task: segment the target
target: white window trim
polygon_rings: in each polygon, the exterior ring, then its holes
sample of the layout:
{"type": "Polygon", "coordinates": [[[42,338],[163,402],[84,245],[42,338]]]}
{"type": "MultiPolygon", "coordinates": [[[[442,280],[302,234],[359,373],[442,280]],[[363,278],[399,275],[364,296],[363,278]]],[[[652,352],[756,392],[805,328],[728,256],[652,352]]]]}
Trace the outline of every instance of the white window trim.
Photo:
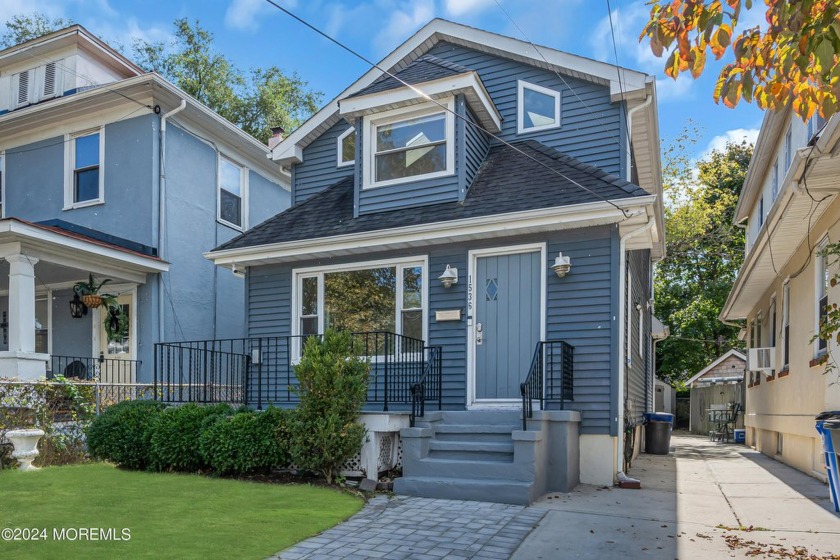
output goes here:
{"type": "Polygon", "coordinates": [[[302,298],[302,279],[314,277],[318,278],[318,332],[323,334],[325,317],[324,300],[325,295],[324,280],[325,273],[330,273],[369,269],[390,266],[396,267],[398,280],[396,293],[395,320],[395,329],[399,335],[402,331],[402,302],[403,290],[402,269],[418,266],[422,267],[422,286],[421,294],[422,316],[422,339],[428,342],[429,284],[430,275],[427,256],[414,256],[403,258],[356,262],[339,265],[330,265],[293,269],[292,274],[293,284],[291,302],[292,309],[291,318],[292,322],[291,326],[292,344],[291,354],[293,363],[298,363],[301,356],[300,333],[300,324],[301,316],[299,304],[302,298]]]}
{"type": "Polygon", "coordinates": [[[0,150],[0,219],[5,218],[6,214],[7,199],[6,196],[6,153],[4,150],[0,150]]]}
{"type": "MultiPolygon", "coordinates": [[[[826,294],[822,294],[823,286],[823,267],[827,268],[826,258],[819,253],[827,246],[829,237],[825,236],[817,244],[814,250],[816,259],[815,274],[814,309],[814,334],[819,336],[820,308],[819,301],[826,294]]],[[[819,347],[820,339],[815,337],[813,344],[813,356],[816,358],[821,356],[828,351],[829,341],[826,341],[826,348],[821,350],[819,347]]]]}
{"type": "Polygon", "coordinates": [[[517,134],[525,134],[558,128],[561,128],[561,92],[556,90],[537,85],[523,80],[518,80],[517,85],[517,134]],[[553,97],[555,102],[555,123],[547,125],[535,126],[526,128],[524,125],[524,90],[527,89],[553,97]]]}
{"type": "Polygon", "coordinates": [[[640,359],[644,357],[644,343],[645,337],[643,336],[644,326],[645,307],[643,305],[642,308],[638,310],[639,317],[638,320],[638,328],[639,336],[638,345],[640,359]]]}
{"type": "Polygon", "coordinates": [[[64,211],[75,209],[104,204],[105,198],[105,126],[85,130],[65,135],[64,150],[64,211]],[[75,140],[76,138],[99,133],[99,198],[74,203],[75,140]]]}
{"type": "MultiPolygon", "coordinates": [[[[781,348],[781,360],[783,368],[789,367],[790,356],[785,357],[785,347],[788,343],[788,336],[786,336],[786,328],[789,332],[790,318],[790,279],[789,277],[784,280],[782,288],[782,316],[779,340],[781,348]]],[[[788,351],[790,348],[788,345],[788,351]]]]}
{"type": "MultiPolygon", "coordinates": [[[[352,166],[355,164],[355,159],[348,161],[342,161],[343,151],[343,140],[351,134],[355,133],[355,128],[351,126],[337,138],[337,168],[352,166]]],[[[357,141],[358,143],[358,136],[357,141]]]]}
{"type": "Polygon", "coordinates": [[[632,364],[632,350],[633,346],[632,341],[632,313],[634,309],[633,304],[633,277],[632,272],[628,266],[627,273],[627,290],[626,313],[626,335],[627,341],[626,345],[627,349],[626,363],[629,368],[632,364]]]}
{"type": "Polygon", "coordinates": [[[217,222],[233,229],[240,231],[244,231],[248,229],[249,171],[247,167],[240,164],[234,159],[219,151],[217,157],[216,179],[217,179],[216,191],[217,213],[217,222]],[[221,176],[220,169],[222,164],[222,160],[224,160],[240,169],[240,196],[241,226],[223,219],[221,216],[221,176]]]}
{"type": "Polygon", "coordinates": [[[372,147],[363,151],[367,154],[364,159],[362,189],[365,190],[419,181],[447,176],[455,175],[455,147],[454,96],[447,99],[439,100],[440,105],[433,103],[428,103],[379,113],[372,117],[365,117],[363,127],[363,145],[372,147]],[[446,155],[446,166],[444,170],[426,174],[384,181],[374,182],[374,175],[376,151],[373,143],[376,127],[384,125],[443,112],[445,119],[446,155]],[[447,109],[441,109],[441,104],[447,109]]]}

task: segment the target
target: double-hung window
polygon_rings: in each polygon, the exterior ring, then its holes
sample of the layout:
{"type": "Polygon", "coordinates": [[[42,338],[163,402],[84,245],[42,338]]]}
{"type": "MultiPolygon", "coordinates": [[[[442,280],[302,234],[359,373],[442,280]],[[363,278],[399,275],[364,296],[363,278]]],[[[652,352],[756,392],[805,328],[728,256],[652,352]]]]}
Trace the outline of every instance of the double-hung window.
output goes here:
{"type": "MultiPolygon", "coordinates": [[[[454,174],[454,118],[452,112],[444,111],[438,105],[426,106],[413,111],[398,110],[390,111],[368,121],[365,130],[364,146],[371,146],[363,170],[363,188],[371,188],[454,174]]],[[[445,102],[450,111],[454,111],[454,104],[452,100],[445,102]]]]}
{"type": "MultiPolygon", "coordinates": [[[[827,315],[828,297],[830,281],[827,259],[823,252],[827,244],[827,239],[818,244],[817,251],[816,270],[817,274],[816,283],[816,303],[817,307],[815,331],[819,334],[820,325],[827,315]]],[[[817,342],[817,353],[822,355],[827,349],[827,340],[818,337],[817,342]]]]}
{"type": "Polygon", "coordinates": [[[789,128],[786,134],[784,142],[784,160],[785,164],[784,173],[786,174],[790,167],[792,162],[792,132],[790,128],[789,128]]]}
{"type": "Polygon", "coordinates": [[[65,184],[65,209],[96,204],[104,202],[104,175],[102,166],[104,158],[104,128],[88,131],[69,136],[66,142],[66,155],[68,163],[67,174],[65,184]]]}
{"type": "Polygon", "coordinates": [[[236,164],[224,156],[220,156],[218,172],[218,221],[238,229],[245,229],[245,224],[247,181],[247,169],[236,164]]]}
{"type": "MultiPolygon", "coordinates": [[[[296,285],[295,289],[294,334],[303,339],[309,336],[321,334],[327,329],[345,330],[354,333],[392,333],[420,340],[425,339],[426,281],[426,265],[424,260],[413,259],[401,261],[387,261],[341,267],[334,267],[295,271],[296,285]]],[[[382,355],[385,347],[367,348],[367,353],[382,355]]],[[[369,338],[370,343],[380,346],[384,344],[385,337],[369,338]]],[[[298,356],[302,345],[298,344],[296,349],[298,356]]]]}
{"type": "Polygon", "coordinates": [[[560,127],[561,93],[557,91],[520,80],[518,84],[517,129],[518,134],[541,131],[560,127]]]}
{"type": "Polygon", "coordinates": [[[772,196],[771,200],[775,201],[778,194],[779,188],[779,173],[778,158],[774,162],[772,170],[772,196]]]}

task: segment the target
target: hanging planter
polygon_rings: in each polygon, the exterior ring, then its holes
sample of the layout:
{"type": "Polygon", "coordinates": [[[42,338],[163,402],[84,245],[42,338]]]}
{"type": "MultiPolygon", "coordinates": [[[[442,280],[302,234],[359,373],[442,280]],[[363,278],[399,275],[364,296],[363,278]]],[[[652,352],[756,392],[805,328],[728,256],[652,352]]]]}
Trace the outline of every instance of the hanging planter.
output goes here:
{"type": "MultiPolygon", "coordinates": [[[[78,282],[74,285],[73,290],[76,296],[78,296],[84,306],[93,309],[100,307],[103,303],[108,304],[109,299],[114,297],[107,294],[100,294],[101,288],[112,280],[106,278],[100,282],[96,281],[91,273],[87,282],[78,282]]],[[[71,303],[71,311],[74,317],[81,317],[82,313],[72,308],[75,301],[71,303]]]]}

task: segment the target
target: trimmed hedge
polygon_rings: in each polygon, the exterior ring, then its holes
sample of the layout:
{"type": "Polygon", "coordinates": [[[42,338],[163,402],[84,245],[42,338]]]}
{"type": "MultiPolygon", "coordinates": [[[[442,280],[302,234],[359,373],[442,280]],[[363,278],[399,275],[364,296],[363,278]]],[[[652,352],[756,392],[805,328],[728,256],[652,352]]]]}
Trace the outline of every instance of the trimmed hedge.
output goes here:
{"type": "Polygon", "coordinates": [[[150,468],[160,471],[171,471],[194,472],[206,470],[208,466],[201,453],[199,442],[205,427],[220,417],[230,415],[233,410],[228,404],[201,406],[191,403],[182,406],[170,407],[161,414],[153,430],[150,440],[150,468]]]}
{"type": "Polygon", "coordinates": [[[95,458],[108,460],[123,467],[140,470],[148,468],[151,461],[151,440],[154,428],[166,406],[160,402],[148,400],[123,401],[107,409],[95,418],[87,430],[86,438],[89,454],[95,458]]]}
{"type": "Polygon", "coordinates": [[[287,466],[290,462],[289,443],[289,423],[293,412],[269,407],[265,412],[241,411],[229,417],[217,417],[215,422],[208,424],[201,436],[201,451],[204,461],[216,472],[222,475],[264,473],[274,468],[287,466]]]}

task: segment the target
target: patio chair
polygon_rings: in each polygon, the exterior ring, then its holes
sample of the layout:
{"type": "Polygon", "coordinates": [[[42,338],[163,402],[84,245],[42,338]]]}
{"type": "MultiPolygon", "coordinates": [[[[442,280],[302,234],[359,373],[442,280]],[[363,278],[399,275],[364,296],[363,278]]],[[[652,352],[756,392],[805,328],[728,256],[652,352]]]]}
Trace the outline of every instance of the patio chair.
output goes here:
{"type": "Polygon", "coordinates": [[[79,360],[75,360],[71,362],[64,368],[63,375],[65,378],[69,378],[88,379],[88,372],[87,368],[83,362],[79,360]]]}

